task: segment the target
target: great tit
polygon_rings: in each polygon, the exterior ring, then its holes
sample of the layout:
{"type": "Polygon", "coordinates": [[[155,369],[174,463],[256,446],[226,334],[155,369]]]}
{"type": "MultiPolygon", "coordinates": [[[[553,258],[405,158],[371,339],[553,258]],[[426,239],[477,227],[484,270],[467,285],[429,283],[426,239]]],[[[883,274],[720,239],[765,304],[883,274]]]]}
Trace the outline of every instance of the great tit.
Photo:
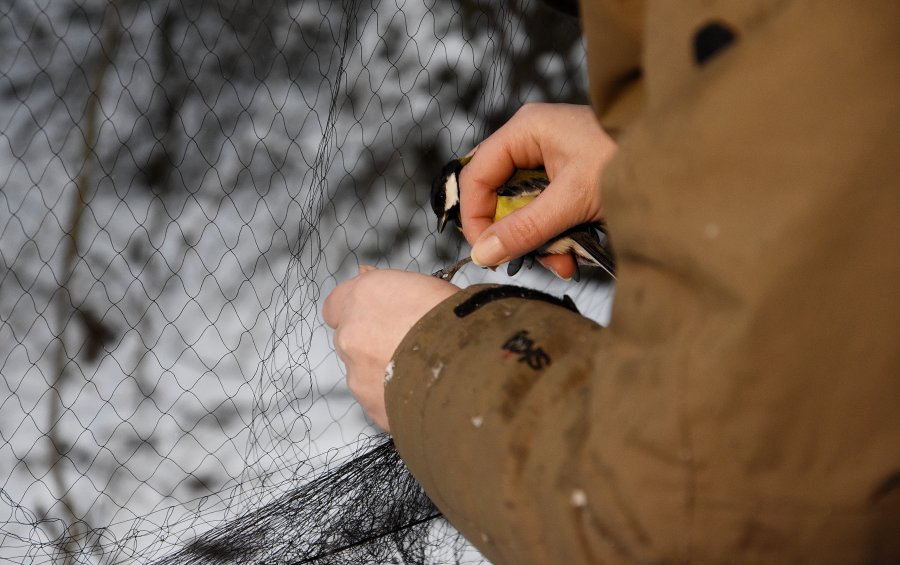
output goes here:
{"type": "MultiPolygon", "coordinates": [[[[615,261],[610,246],[605,224],[601,222],[589,222],[574,227],[553,238],[536,250],[533,255],[570,254],[576,259],[576,264],[600,267],[615,280],[615,261]]],[[[545,170],[541,169],[517,169],[507,182],[496,189],[497,201],[493,222],[497,221],[534,200],[548,185],[550,181],[545,170]]],[[[432,182],[431,206],[438,219],[438,232],[442,231],[450,219],[461,229],[459,174],[471,157],[450,160],[442,169],[440,175],[432,182]]],[[[507,272],[511,277],[519,271],[526,257],[521,257],[508,262],[507,272]]]]}

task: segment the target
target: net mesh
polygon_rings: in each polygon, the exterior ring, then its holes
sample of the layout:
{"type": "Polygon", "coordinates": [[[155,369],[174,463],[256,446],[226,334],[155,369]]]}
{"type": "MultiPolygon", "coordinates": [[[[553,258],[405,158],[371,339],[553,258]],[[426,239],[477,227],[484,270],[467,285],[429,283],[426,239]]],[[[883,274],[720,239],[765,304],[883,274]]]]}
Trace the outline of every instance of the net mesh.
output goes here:
{"type": "Polygon", "coordinates": [[[0,426],[0,559],[33,563],[210,562],[359,563],[481,562],[481,557],[445,523],[409,475],[389,440],[379,436],[347,392],[321,317],[320,304],[337,282],[353,275],[360,263],[429,273],[457,258],[463,244],[456,234],[437,234],[427,203],[430,180],[450,156],[465,153],[526,101],[585,102],[583,52],[576,19],[535,2],[278,1],[274,0],[7,0],[0,3],[0,426]]]}

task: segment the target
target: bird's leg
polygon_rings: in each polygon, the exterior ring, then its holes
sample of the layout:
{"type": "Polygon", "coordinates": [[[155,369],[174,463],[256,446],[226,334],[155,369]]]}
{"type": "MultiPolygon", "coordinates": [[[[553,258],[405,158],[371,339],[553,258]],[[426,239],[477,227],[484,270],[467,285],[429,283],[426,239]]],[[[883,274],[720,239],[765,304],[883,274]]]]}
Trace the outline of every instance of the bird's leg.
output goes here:
{"type": "Polygon", "coordinates": [[[459,260],[450,266],[432,273],[432,275],[446,281],[450,282],[454,275],[464,266],[472,261],[471,256],[459,260]]]}

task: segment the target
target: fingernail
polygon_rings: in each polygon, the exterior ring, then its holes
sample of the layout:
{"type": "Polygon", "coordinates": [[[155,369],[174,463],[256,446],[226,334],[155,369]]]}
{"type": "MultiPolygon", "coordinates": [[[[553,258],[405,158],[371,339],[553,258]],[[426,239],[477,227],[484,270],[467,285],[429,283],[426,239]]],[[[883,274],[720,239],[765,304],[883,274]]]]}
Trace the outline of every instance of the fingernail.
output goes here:
{"type": "Polygon", "coordinates": [[[478,148],[478,146],[476,146],[470,150],[463,158],[470,158],[474,155],[478,148]]]}
{"type": "Polygon", "coordinates": [[[471,254],[472,260],[475,264],[482,267],[496,265],[502,262],[507,258],[502,244],[499,238],[495,235],[490,235],[477,241],[473,247],[471,254]]]}
{"type": "Polygon", "coordinates": [[[555,268],[548,263],[544,261],[541,257],[538,257],[538,261],[541,265],[552,273],[557,277],[562,280],[567,282],[572,280],[571,277],[564,277],[560,275],[555,268]]]}

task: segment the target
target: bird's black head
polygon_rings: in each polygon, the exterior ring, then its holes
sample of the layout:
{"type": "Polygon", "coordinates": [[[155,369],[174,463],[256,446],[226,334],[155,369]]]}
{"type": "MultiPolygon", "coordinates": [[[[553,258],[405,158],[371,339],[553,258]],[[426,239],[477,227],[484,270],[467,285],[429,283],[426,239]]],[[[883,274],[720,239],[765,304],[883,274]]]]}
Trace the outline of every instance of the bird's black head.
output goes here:
{"type": "Polygon", "coordinates": [[[459,159],[453,159],[443,167],[440,174],[432,183],[431,202],[432,209],[438,218],[438,230],[442,232],[447,222],[451,219],[461,226],[459,207],[459,174],[464,164],[459,159]]]}

